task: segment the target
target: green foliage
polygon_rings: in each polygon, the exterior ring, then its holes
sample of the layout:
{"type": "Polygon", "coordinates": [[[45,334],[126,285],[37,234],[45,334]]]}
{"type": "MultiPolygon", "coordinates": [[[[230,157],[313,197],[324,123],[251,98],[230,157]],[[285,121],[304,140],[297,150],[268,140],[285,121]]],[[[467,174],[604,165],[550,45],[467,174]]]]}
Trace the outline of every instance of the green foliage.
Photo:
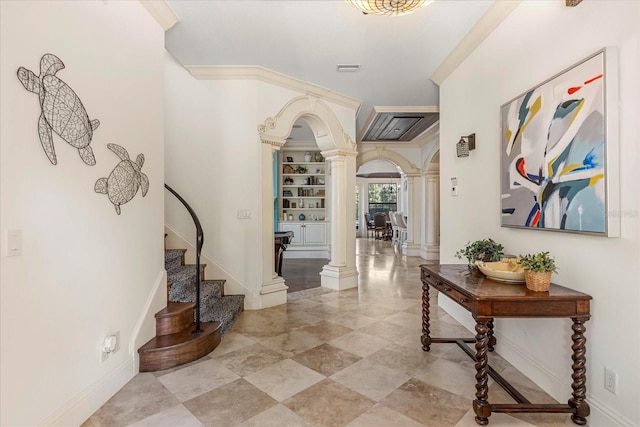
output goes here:
{"type": "Polygon", "coordinates": [[[377,183],[373,184],[369,184],[368,189],[368,199],[370,203],[396,203],[397,197],[397,191],[396,184],[392,183],[377,183]]]}
{"type": "Polygon", "coordinates": [[[466,246],[455,253],[455,256],[460,259],[466,258],[470,265],[474,265],[477,260],[492,262],[495,261],[499,261],[503,255],[504,246],[489,238],[487,239],[479,240],[472,242],[468,242],[466,246]]]}
{"type": "Polygon", "coordinates": [[[554,258],[550,256],[548,251],[531,254],[527,254],[523,256],[520,256],[520,263],[523,268],[530,271],[542,273],[543,272],[557,272],[557,269],[554,258]]]}

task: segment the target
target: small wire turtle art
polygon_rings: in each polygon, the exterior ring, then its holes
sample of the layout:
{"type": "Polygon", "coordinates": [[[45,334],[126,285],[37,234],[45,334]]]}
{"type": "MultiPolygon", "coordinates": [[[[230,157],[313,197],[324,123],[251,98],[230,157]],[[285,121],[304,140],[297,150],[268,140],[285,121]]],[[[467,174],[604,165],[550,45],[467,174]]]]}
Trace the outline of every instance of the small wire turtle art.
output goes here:
{"type": "Polygon", "coordinates": [[[142,197],[146,195],[149,188],[149,182],[148,178],[141,170],[145,159],[143,154],[139,154],[135,162],[130,160],[128,152],[122,147],[116,144],[111,143],[106,146],[117,155],[121,160],[116,166],[107,178],[101,178],[96,181],[94,188],[95,192],[102,194],[107,194],[109,199],[113,204],[118,215],[122,212],[120,206],[132,200],[141,186],[142,190],[142,197]]]}
{"type": "Polygon", "coordinates": [[[64,82],[54,75],[66,66],[56,55],[46,53],[40,60],[40,76],[21,66],[17,72],[18,79],[27,90],[38,95],[41,109],[41,113],[38,123],[38,132],[42,146],[49,160],[54,165],[58,164],[54,146],[52,132],[54,132],[69,144],[78,149],[79,154],[84,163],[88,165],[95,165],[96,161],[90,145],[94,130],[98,128],[100,123],[98,119],[90,120],[86,111],[81,101],[75,92],[64,82]]]}

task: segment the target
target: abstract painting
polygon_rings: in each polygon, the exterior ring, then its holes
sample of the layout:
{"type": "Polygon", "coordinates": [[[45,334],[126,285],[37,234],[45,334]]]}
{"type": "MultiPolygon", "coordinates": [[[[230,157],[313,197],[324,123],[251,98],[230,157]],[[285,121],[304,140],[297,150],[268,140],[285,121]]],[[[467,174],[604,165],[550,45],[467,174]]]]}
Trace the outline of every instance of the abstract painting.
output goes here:
{"type": "Polygon", "coordinates": [[[602,50],[501,106],[501,188],[502,226],[595,234],[611,236],[616,235],[617,222],[615,216],[609,214],[617,201],[612,184],[617,184],[617,169],[611,167],[617,156],[617,125],[610,119],[617,115],[612,101],[615,92],[610,81],[616,80],[616,76],[609,75],[613,54],[606,50],[602,50]]]}

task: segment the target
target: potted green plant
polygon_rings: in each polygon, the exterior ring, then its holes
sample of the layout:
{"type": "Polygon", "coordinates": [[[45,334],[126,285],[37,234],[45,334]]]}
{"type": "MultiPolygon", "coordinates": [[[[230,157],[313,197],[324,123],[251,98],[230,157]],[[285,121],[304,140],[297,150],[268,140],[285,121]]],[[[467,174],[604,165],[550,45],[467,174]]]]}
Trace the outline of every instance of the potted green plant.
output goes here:
{"type": "Polygon", "coordinates": [[[472,242],[468,242],[465,247],[456,252],[455,256],[460,259],[466,258],[470,266],[475,267],[475,262],[479,260],[489,262],[496,261],[500,261],[503,255],[503,251],[504,247],[490,238],[479,240],[472,242]]]}
{"type": "Polygon", "coordinates": [[[520,263],[525,272],[525,280],[527,288],[533,291],[543,292],[549,290],[552,272],[553,273],[557,272],[557,267],[554,258],[550,256],[548,251],[531,254],[521,255],[520,258],[520,263]]]}

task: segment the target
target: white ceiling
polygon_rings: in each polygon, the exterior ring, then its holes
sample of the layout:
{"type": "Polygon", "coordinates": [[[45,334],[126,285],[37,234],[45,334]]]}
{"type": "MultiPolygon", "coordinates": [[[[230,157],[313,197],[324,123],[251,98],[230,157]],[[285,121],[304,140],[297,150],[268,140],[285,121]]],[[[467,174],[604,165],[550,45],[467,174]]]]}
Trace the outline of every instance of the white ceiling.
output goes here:
{"type": "Polygon", "coordinates": [[[412,14],[398,17],[384,17],[364,15],[342,0],[210,0],[206,1],[168,0],[180,21],[166,33],[166,48],[182,65],[258,65],[306,81],[361,100],[362,104],[357,121],[357,131],[361,129],[374,106],[437,106],[439,102],[438,87],[428,78],[491,5],[494,0],[436,0],[424,8],[412,14]],[[360,72],[336,72],[337,64],[360,64],[360,72]]]}

